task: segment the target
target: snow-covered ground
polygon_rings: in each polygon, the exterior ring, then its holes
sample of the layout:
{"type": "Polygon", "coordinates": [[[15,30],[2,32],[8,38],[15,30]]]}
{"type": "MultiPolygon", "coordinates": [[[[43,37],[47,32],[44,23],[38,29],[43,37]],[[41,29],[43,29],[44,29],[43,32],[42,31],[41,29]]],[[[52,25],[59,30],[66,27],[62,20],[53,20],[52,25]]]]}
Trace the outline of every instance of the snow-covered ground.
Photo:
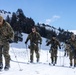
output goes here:
{"type": "Polygon", "coordinates": [[[27,63],[29,60],[29,49],[20,48],[22,49],[18,48],[15,48],[11,47],[10,50],[11,59],[15,61],[23,62],[21,63],[12,62],[11,60],[10,66],[11,64],[11,68],[7,71],[2,70],[0,73],[0,75],[76,75],[76,68],[73,69],[68,67],[69,65],[69,58],[67,57],[62,57],[64,53],[65,52],[59,51],[58,52],[58,58],[56,66],[50,66],[49,63],[50,61],[51,63],[49,51],[47,50],[40,50],[40,62],[43,62],[41,63],[36,63],[36,58],[34,53],[34,60],[35,64],[27,64],[27,63]],[[64,65],[66,67],[61,67],[64,65]]]}

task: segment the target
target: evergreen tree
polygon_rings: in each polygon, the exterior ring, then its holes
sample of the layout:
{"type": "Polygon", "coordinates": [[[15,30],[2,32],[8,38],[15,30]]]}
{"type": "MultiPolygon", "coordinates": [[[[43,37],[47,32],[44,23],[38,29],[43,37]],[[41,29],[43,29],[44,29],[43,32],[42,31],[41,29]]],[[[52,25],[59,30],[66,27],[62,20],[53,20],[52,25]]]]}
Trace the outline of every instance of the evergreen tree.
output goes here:
{"type": "Polygon", "coordinates": [[[17,18],[15,13],[13,12],[10,24],[11,24],[11,25],[14,30],[15,31],[17,27],[17,18]]]}
{"type": "Polygon", "coordinates": [[[6,20],[8,23],[11,23],[11,19],[10,19],[9,15],[7,15],[6,20]]]}

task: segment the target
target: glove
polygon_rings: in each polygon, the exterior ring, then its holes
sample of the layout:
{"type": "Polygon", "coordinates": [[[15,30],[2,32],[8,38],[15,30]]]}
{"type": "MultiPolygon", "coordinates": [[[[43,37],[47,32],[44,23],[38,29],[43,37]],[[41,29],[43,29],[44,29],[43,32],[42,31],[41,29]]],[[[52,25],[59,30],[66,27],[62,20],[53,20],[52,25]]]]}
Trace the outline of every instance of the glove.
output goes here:
{"type": "Polygon", "coordinates": [[[11,43],[15,42],[13,40],[9,39],[7,39],[7,42],[11,43]]]}
{"type": "Polygon", "coordinates": [[[25,40],[25,44],[27,44],[27,42],[25,40]]]}
{"type": "Polygon", "coordinates": [[[48,44],[47,42],[46,46],[50,45],[48,44]]]}
{"type": "Polygon", "coordinates": [[[48,46],[48,44],[45,45],[48,46]]]}
{"type": "Polygon", "coordinates": [[[28,48],[30,49],[31,47],[29,44],[28,48]]]}
{"type": "Polygon", "coordinates": [[[39,43],[42,44],[42,42],[39,43]]]}
{"type": "Polygon", "coordinates": [[[70,43],[67,39],[65,42],[66,44],[70,44],[70,43]]]}

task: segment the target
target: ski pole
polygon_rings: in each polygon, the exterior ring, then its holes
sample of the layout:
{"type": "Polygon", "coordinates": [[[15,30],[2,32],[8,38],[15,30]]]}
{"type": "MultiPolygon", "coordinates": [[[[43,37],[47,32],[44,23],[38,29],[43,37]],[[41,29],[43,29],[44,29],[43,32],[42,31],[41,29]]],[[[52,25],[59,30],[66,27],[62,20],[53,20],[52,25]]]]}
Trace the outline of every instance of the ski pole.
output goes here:
{"type": "Polygon", "coordinates": [[[48,49],[47,52],[47,58],[46,62],[48,62],[48,49]]]}
{"type": "Polygon", "coordinates": [[[63,56],[63,65],[61,66],[64,66],[64,60],[65,56],[63,56]]]}
{"type": "Polygon", "coordinates": [[[40,50],[39,52],[41,53],[41,44],[40,45],[39,51],[40,50]]]}
{"type": "Polygon", "coordinates": [[[41,55],[41,44],[39,42],[39,59],[41,55]]]}
{"type": "Polygon", "coordinates": [[[59,49],[59,53],[60,61],[60,67],[61,65],[61,51],[59,49]]]}
{"type": "Polygon", "coordinates": [[[26,49],[28,60],[29,63],[29,57],[27,47],[27,43],[26,45],[26,49]]]}
{"type": "Polygon", "coordinates": [[[41,43],[40,45],[40,51],[41,49],[41,43]]]}
{"type": "Polygon", "coordinates": [[[14,54],[15,58],[18,63],[19,68],[19,72],[20,71],[24,70],[22,69],[21,68],[16,55],[13,48],[12,49],[12,45],[11,44],[11,48],[14,54]]]}

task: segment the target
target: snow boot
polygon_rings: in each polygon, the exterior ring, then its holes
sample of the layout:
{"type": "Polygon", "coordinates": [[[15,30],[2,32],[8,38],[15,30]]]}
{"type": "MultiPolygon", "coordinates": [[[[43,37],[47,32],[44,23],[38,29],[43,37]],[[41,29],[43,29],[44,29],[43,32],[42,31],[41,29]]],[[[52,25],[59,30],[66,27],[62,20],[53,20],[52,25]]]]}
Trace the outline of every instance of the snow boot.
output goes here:
{"type": "Polygon", "coordinates": [[[39,62],[39,58],[37,58],[37,62],[39,62]]]}
{"type": "Polygon", "coordinates": [[[4,68],[5,71],[9,70],[10,66],[8,65],[7,64],[4,68]]]}
{"type": "Polygon", "coordinates": [[[31,60],[30,63],[33,63],[33,60],[31,60]]]}
{"type": "Polygon", "coordinates": [[[76,64],[74,64],[74,67],[76,67],[76,64]]]}
{"type": "Polygon", "coordinates": [[[70,66],[72,66],[72,63],[70,63],[70,66]]]}

